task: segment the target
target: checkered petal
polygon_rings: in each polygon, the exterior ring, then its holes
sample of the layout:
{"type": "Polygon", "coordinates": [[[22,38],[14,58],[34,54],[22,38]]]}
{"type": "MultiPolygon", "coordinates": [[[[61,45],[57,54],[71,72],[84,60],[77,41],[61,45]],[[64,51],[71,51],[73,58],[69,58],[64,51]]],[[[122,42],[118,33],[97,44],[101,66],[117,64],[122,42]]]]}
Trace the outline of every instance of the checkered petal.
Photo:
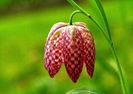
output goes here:
{"type": "Polygon", "coordinates": [[[44,56],[45,64],[44,63],[45,67],[49,73],[50,76],[53,77],[54,77],[54,75],[58,72],[60,68],[62,63],[63,63],[62,48],[62,43],[63,35],[62,31],[65,29],[63,29],[66,24],[64,23],[58,23],[54,25],[51,30],[47,39],[47,42],[45,48],[45,52],[44,56]]]}
{"type": "Polygon", "coordinates": [[[83,33],[80,34],[82,34],[83,44],[83,63],[85,63],[87,71],[88,74],[90,78],[93,76],[94,69],[95,57],[95,46],[93,37],[85,25],[81,23],[82,24],[82,28],[79,28],[79,31],[83,33]]]}
{"type": "Polygon", "coordinates": [[[69,76],[73,82],[77,82],[78,79],[82,70],[83,65],[82,60],[82,49],[83,47],[82,42],[83,44],[81,34],[79,31],[78,32],[75,26],[67,26],[65,30],[64,39],[64,50],[63,48],[64,54],[64,62],[67,72],[69,76]]]}
{"type": "Polygon", "coordinates": [[[69,76],[73,82],[77,82],[78,79],[81,73],[83,66],[83,64],[85,64],[87,71],[88,74],[90,78],[93,76],[94,69],[95,55],[95,46],[93,37],[87,28],[85,24],[86,23],[78,22],[77,22],[72,25],[68,25],[67,23],[61,23],[63,22],[59,23],[58,23],[53,26],[48,36],[45,48],[45,52],[44,56],[45,62],[45,67],[49,73],[51,77],[55,77],[54,76],[59,70],[61,66],[61,64],[65,64],[65,67],[69,76]]]}

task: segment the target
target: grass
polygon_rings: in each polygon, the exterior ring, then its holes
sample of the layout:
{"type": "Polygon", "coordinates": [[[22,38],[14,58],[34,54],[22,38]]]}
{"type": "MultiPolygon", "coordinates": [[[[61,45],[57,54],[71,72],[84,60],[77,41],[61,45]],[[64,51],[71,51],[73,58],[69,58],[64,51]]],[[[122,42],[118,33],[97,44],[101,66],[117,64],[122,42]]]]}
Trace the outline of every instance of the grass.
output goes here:
{"type": "MultiPolygon", "coordinates": [[[[115,73],[110,66],[106,65],[110,62],[114,68],[113,62],[115,62],[113,58],[112,59],[112,54],[107,44],[101,33],[100,34],[94,24],[85,17],[80,15],[75,16],[74,21],[83,21],[87,23],[95,38],[97,54],[96,59],[96,64],[95,71],[93,79],[89,80],[87,75],[84,69],[77,84],[73,84],[66,74],[64,67],[63,66],[61,70],[54,79],[51,79],[46,71],[43,66],[43,59],[44,45],[49,31],[52,25],[57,22],[62,21],[68,22],[71,11],[72,12],[71,7],[53,7],[51,8],[33,12],[27,12],[19,13],[12,15],[5,16],[0,18],[0,94],[63,94],[69,90],[75,88],[80,87],[84,87],[89,86],[86,88],[91,88],[100,90],[108,94],[121,94],[118,78],[115,73]]],[[[133,57],[132,49],[133,45],[132,40],[132,32],[131,26],[133,22],[132,15],[133,15],[132,10],[132,3],[126,3],[127,19],[127,26],[131,27],[127,31],[123,25],[122,20],[120,14],[119,16],[119,11],[118,6],[113,2],[104,4],[107,14],[109,18],[109,21],[111,25],[111,31],[116,47],[121,63],[125,70],[125,73],[128,77],[129,85],[133,88],[132,78],[133,80],[132,72],[133,72],[132,68],[133,66],[132,61],[133,63],[132,55],[133,57]]],[[[94,12],[90,11],[95,17],[94,12]]],[[[82,5],[84,6],[88,8],[88,5],[82,5]]]]}

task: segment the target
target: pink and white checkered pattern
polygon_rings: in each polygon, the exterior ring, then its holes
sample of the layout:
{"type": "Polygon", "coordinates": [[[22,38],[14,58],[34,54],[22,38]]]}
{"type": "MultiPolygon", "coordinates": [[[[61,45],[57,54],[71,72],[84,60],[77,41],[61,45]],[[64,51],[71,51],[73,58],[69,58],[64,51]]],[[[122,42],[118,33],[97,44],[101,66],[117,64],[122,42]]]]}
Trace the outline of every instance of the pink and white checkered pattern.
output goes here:
{"type": "Polygon", "coordinates": [[[45,60],[45,67],[49,73],[51,77],[55,77],[54,76],[59,70],[61,66],[61,64],[65,64],[66,69],[69,76],[72,80],[73,82],[77,82],[78,79],[80,75],[84,64],[86,65],[87,72],[91,78],[93,76],[95,57],[95,46],[93,37],[89,31],[84,23],[78,22],[73,25],[69,25],[66,23],[61,22],[56,24],[52,27],[52,28],[50,32],[46,43],[45,50],[44,58],[45,60]]]}

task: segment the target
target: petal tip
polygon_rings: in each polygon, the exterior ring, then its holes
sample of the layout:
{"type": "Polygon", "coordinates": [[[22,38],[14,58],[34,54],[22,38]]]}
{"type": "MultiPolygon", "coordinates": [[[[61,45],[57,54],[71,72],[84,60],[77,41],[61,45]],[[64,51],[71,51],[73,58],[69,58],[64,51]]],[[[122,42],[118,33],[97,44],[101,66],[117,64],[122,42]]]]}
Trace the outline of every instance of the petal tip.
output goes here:
{"type": "Polygon", "coordinates": [[[73,80],[73,83],[76,83],[77,81],[78,80],[73,80]]]}
{"type": "Polygon", "coordinates": [[[49,74],[51,78],[54,78],[55,75],[49,74]]]}

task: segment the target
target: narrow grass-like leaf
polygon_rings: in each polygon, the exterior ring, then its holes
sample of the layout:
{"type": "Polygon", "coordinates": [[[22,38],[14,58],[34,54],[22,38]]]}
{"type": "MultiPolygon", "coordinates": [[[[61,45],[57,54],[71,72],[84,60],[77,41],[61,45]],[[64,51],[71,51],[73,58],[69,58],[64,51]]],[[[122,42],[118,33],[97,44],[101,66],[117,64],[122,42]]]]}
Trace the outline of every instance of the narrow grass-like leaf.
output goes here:
{"type": "Polygon", "coordinates": [[[109,37],[110,40],[112,40],[109,27],[108,21],[105,13],[100,1],[99,0],[95,0],[96,3],[100,11],[102,16],[107,30],[109,37]]]}
{"type": "Polygon", "coordinates": [[[122,88],[123,92],[123,94],[128,94],[127,89],[126,83],[125,82],[122,68],[117,56],[116,51],[114,47],[111,35],[108,21],[105,13],[101,3],[100,0],[95,0],[96,3],[100,11],[104,22],[106,27],[106,31],[107,30],[110,41],[110,45],[112,49],[112,51],[116,60],[118,71],[119,75],[122,88]]]}

